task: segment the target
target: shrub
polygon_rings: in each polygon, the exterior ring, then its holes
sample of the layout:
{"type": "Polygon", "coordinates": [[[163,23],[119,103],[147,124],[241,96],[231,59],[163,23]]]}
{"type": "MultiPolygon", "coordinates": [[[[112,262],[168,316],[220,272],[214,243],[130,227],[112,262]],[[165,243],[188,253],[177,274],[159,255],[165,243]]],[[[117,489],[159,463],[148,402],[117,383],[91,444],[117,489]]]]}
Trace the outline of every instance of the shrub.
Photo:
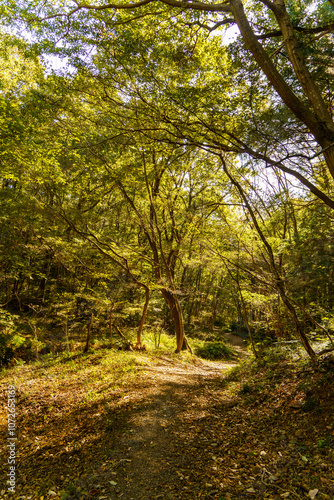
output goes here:
{"type": "Polygon", "coordinates": [[[248,394],[252,392],[252,389],[250,385],[246,382],[247,383],[244,383],[240,391],[240,393],[246,395],[244,394],[248,394]]]}
{"type": "Polygon", "coordinates": [[[213,360],[222,359],[226,359],[230,358],[233,354],[233,350],[225,344],[221,342],[207,342],[200,346],[195,349],[195,354],[200,357],[206,359],[213,360]]]}
{"type": "Polygon", "coordinates": [[[14,335],[15,328],[14,323],[16,316],[11,315],[10,313],[0,308],[0,365],[6,365],[14,355],[14,351],[10,342],[15,339],[17,336],[14,335]]]}

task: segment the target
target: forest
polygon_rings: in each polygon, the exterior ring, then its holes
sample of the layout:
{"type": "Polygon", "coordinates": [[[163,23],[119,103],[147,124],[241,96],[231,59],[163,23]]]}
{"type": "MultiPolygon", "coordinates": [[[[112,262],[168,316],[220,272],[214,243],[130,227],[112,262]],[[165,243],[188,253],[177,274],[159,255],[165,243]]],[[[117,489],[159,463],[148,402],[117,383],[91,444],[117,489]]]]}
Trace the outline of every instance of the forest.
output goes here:
{"type": "MultiPolygon", "coordinates": [[[[215,371],[228,369],[220,363],[236,363],[233,374],[225,375],[225,385],[239,378],[238,398],[246,397],[249,405],[259,399],[258,372],[274,363],[277,380],[287,385],[297,376],[293,370],[309,370],[308,389],[296,385],[293,411],[315,411],[315,415],[306,413],[309,425],[322,425],[331,434],[334,350],[334,0],[227,0],[222,3],[196,0],[140,0],[107,4],[104,0],[45,2],[40,0],[0,0],[0,367],[5,401],[8,384],[17,390],[37,380],[46,391],[55,366],[84,385],[83,364],[99,366],[99,373],[108,373],[115,387],[141,387],[140,370],[147,363],[156,371],[161,354],[187,378],[185,363],[216,385],[215,371]],[[325,386],[328,408],[316,397],[317,389],[325,386]]],[[[235,500],[240,498],[333,498],[333,437],[318,437],[316,452],[325,450],[331,463],[322,483],[259,490],[252,484],[240,491],[237,482],[213,491],[178,487],[171,492],[116,491],[111,476],[112,493],[97,486],[58,487],[58,494],[53,483],[19,493],[1,491],[0,498],[188,498],[235,500]]],[[[19,396],[41,417],[48,406],[26,387],[19,396]]],[[[82,397],[93,405],[99,400],[97,381],[82,397]]],[[[311,460],[303,449],[297,448],[306,465],[311,460]]],[[[206,397],[216,398],[213,384],[206,397]]],[[[33,482],[41,477],[36,464],[33,482]]]]}

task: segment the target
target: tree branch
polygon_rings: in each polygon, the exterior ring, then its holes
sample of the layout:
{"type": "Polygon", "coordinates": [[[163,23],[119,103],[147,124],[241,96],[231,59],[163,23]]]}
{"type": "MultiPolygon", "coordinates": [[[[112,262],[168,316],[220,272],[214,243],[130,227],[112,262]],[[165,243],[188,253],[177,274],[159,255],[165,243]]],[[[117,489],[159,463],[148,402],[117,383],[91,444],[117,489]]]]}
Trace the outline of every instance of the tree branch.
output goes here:
{"type": "Polygon", "coordinates": [[[235,20],[233,18],[229,18],[218,22],[212,26],[211,27],[203,23],[198,22],[190,23],[186,23],[188,27],[197,26],[203,28],[210,32],[214,31],[215,30],[219,27],[228,24],[235,24],[235,20]]]}
{"type": "MultiPolygon", "coordinates": [[[[232,11],[228,0],[222,3],[216,4],[207,4],[203,2],[191,2],[176,0],[158,0],[162,3],[166,4],[171,6],[189,10],[197,10],[211,12],[230,12],[232,11]]],[[[123,4],[116,4],[112,3],[103,5],[97,5],[83,4],[77,3],[77,8],[73,12],[79,9],[96,10],[96,11],[112,9],[118,10],[122,10],[126,9],[128,10],[135,9],[142,6],[146,5],[150,3],[155,3],[157,0],[143,0],[135,3],[123,4]]]]}
{"type": "MultiPolygon", "coordinates": [[[[294,30],[300,33],[309,34],[314,34],[326,32],[331,31],[334,27],[334,22],[331,23],[326,25],[313,28],[310,28],[294,26],[294,30]]],[[[278,37],[282,36],[282,31],[280,30],[276,30],[271,32],[263,34],[264,35],[258,35],[255,37],[259,40],[262,40],[270,38],[278,37]]]]}

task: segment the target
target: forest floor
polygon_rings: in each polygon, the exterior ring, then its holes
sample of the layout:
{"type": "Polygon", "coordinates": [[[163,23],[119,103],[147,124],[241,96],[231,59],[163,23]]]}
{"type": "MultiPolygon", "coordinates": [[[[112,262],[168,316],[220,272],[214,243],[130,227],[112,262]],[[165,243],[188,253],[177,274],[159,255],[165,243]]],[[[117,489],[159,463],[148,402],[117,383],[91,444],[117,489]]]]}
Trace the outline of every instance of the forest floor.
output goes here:
{"type": "MultiPolygon", "coordinates": [[[[2,408],[6,408],[7,384],[16,385],[17,408],[16,485],[14,494],[7,492],[6,479],[8,465],[5,458],[1,466],[0,499],[123,500],[179,500],[299,499],[303,498],[334,499],[334,429],[333,358],[328,356],[316,372],[307,364],[277,355],[258,363],[249,359],[238,364],[234,361],[211,362],[195,358],[180,358],[166,353],[153,355],[128,353],[115,353],[103,351],[84,355],[71,356],[60,364],[48,360],[7,370],[2,378],[1,399],[2,408]]],[[[6,457],[7,415],[2,413],[3,458],[6,457]]]]}

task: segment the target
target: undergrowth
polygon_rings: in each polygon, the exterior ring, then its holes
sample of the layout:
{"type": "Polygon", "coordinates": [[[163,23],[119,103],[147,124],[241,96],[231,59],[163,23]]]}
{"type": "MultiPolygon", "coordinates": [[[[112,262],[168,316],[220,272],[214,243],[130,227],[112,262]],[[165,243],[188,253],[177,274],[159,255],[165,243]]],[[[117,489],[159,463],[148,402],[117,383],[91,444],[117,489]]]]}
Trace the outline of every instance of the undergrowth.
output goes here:
{"type": "Polygon", "coordinates": [[[195,343],[195,347],[194,351],[197,356],[202,358],[211,360],[228,359],[232,358],[235,354],[233,348],[222,342],[213,342],[197,341],[195,343]]]}
{"type": "MultiPolygon", "coordinates": [[[[187,352],[175,355],[175,338],[160,331],[159,348],[152,332],[145,332],[143,337],[147,352],[127,352],[115,349],[108,349],[97,343],[88,353],[82,353],[82,344],[72,353],[48,354],[33,362],[17,364],[1,372],[3,408],[7,396],[6,385],[17,386],[17,397],[22,461],[27,479],[27,489],[36,481],[36,490],[42,487],[36,473],[47,459],[53,474],[49,484],[45,478],[45,492],[40,489],[38,499],[56,485],[61,499],[80,498],[78,489],[81,483],[73,484],[73,477],[64,476],[64,464],[72,471],[82,473],[93,489],[94,463],[103,468],[109,459],[111,441],[124,425],[124,414],[141,408],[141,402],[145,401],[146,369],[166,359],[172,364],[203,363],[198,357],[187,352]]],[[[185,436],[189,436],[189,421],[195,426],[202,426],[198,436],[213,429],[222,435],[220,444],[215,441],[214,456],[218,457],[217,445],[221,446],[220,458],[245,464],[245,456],[254,461],[252,468],[258,467],[259,460],[268,460],[267,466],[282,471],[282,486],[287,481],[298,488],[294,472],[297,467],[302,477],[309,477],[309,472],[299,469],[310,464],[315,467],[320,460],[325,468],[323,474],[330,470],[334,450],[332,421],[333,409],[334,358],[330,355],[325,356],[317,368],[313,367],[299,347],[289,348],[278,346],[262,352],[260,359],[250,356],[230,370],[225,376],[217,377],[209,387],[206,378],[202,396],[206,399],[206,411],[214,416],[203,420],[202,408],[197,412],[187,397],[185,404],[190,420],[186,422],[185,436]],[[278,451],[293,457],[295,461],[291,470],[283,464],[278,451]],[[227,431],[231,456],[225,450],[227,431]]],[[[226,357],[225,344],[190,339],[192,349],[207,357],[221,349],[226,357]]],[[[308,491],[320,487],[317,477],[308,487],[308,491]]],[[[224,493],[226,500],[237,498],[234,488],[230,496],[224,493]]],[[[126,336],[132,341],[136,331],[127,331],[126,336]]],[[[211,433],[205,446],[212,441],[211,433]]],[[[248,477],[256,472],[246,471],[248,477]]],[[[225,475],[225,464],[221,469],[225,475]]],[[[323,495],[326,500],[332,497],[323,495]]]]}

